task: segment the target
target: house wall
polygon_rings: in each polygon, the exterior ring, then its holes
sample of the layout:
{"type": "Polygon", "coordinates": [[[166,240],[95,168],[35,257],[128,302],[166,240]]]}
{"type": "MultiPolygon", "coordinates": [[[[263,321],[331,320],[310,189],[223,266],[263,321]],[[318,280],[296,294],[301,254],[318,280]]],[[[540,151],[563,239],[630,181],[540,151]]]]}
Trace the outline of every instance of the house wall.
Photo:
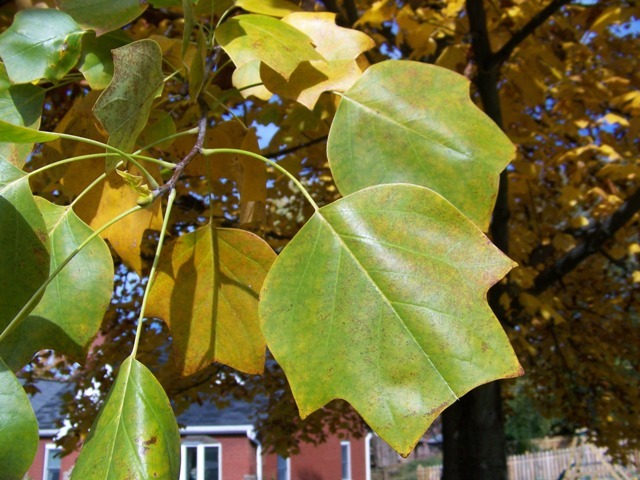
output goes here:
{"type": "Polygon", "coordinates": [[[245,476],[250,475],[256,475],[256,448],[246,435],[240,436],[219,436],[215,439],[220,442],[222,450],[222,476],[224,480],[245,480],[245,476]]]}
{"type": "MultiPolygon", "coordinates": [[[[300,453],[290,458],[290,480],[341,480],[341,441],[350,440],[352,480],[366,480],[366,469],[368,461],[366,457],[366,438],[341,438],[331,434],[326,442],[316,446],[311,444],[301,444],[300,453]]],[[[209,438],[209,442],[220,444],[222,455],[222,480],[247,480],[255,477],[257,473],[256,456],[256,446],[244,435],[218,435],[209,438]]],[[[28,473],[30,480],[44,480],[44,466],[46,455],[46,444],[53,445],[51,438],[41,438],[37,455],[28,473]]],[[[262,457],[263,480],[277,480],[277,455],[269,454],[262,457]]],[[[61,469],[60,480],[68,480],[79,452],[74,452],[61,460],[61,469]]]]}
{"type": "MultiPolygon", "coordinates": [[[[54,446],[54,441],[50,438],[40,438],[38,449],[35,459],[27,473],[27,479],[34,480],[44,480],[44,470],[46,455],[46,446],[49,445],[54,446]]],[[[73,452],[69,455],[61,458],[60,480],[68,480],[72,469],[78,456],[78,452],[73,452]]]]}
{"type": "MultiPolygon", "coordinates": [[[[366,480],[366,474],[368,462],[366,455],[366,441],[365,437],[357,439],[352,437],[341,438],[334,435],[328,437],[327,441],[319,445],[305,444],[300,444],[300,453],[290,457],[290,480],[342,480],[342,466],[341,441],[349,441],[351,454],[351,480],[366,480]]],[[[263,480],[277,480],[277,455],[270,454],[263,457],[263,480]]]]}

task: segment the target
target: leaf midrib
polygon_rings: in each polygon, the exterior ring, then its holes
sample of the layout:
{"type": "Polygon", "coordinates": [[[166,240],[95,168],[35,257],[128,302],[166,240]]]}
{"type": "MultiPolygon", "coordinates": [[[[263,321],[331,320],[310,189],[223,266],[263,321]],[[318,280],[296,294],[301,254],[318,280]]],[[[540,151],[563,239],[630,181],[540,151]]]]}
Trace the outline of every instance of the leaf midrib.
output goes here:
{"type": "Polygon", "coordinates": [[[407,333],[420,350],[452,394],[457,399],[459,398],[453,390],[448,382],[433,362],[428,354],[421,345],[413,333],[408,327],[391,302],[375,281],[369,276],[367,271],[355,255],[343,240],[339,233],[334,229],[329,220],[324,217],[318,210],[317,215],[327,226],[334,237],[339,243],[342,249],[344,249],[362,272],[371,285],[373,286],[383,299],[384,302],[393,313],[407,333]]]}

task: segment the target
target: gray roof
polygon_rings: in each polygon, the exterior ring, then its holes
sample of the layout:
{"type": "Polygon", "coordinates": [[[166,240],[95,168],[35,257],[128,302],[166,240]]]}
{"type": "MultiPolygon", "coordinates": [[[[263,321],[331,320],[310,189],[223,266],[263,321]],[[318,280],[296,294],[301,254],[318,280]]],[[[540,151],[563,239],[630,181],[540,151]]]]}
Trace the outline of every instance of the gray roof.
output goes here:
{"type": "MultiPolygon", "coordinates": [[[[184,412],[178,416],[178,422],[181,427],[212,426],[240,426],[253,425],[255,416],[255,408],[253,404],[237,400],[229,400],[227,408],[219,408],[212,404],[206,403],[199,405],[194,403],[184,412]]],[[[55,381],[39,380],[34,385],[41,391],[33,395],[30,399],[38,421],[40,429],[57,429],[63,417],[61,410],[63,402],[62,396],[66,393],[73,393],[73,388],[72,384],[55,381]]]]}

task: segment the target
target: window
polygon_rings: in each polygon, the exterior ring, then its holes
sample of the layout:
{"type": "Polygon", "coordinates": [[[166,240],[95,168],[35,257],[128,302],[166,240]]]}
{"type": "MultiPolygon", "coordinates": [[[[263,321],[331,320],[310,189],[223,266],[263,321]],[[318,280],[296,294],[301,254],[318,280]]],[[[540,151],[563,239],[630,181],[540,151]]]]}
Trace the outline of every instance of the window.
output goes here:
{"type": "Polygon", "coordinates": [[[221,450],[220,445],[204,444],[187,444],[182,444],[181,451],[181,467],[180,480],[221,480],[221,465],[220,456],[221,450]]]}
{"type": "Polygon", "coordinates": [[[279,454],[277,457],[277,480],[290,480],[290,459],[282,457],[279,454]]]}
{"type": "Polygon", "coordinates": [[[44,471],[43,480],[60,480],[61,458],[61,454],[62,450],[58,448],[51,444],[47,444],[45,448],[45,456],[44,471]]]}
{"type": "Polygon", "coordinates": [[[341,451],[342,473],[342,480],[351,480],[351,462],[350,441],[341,441],[341,451]]]}

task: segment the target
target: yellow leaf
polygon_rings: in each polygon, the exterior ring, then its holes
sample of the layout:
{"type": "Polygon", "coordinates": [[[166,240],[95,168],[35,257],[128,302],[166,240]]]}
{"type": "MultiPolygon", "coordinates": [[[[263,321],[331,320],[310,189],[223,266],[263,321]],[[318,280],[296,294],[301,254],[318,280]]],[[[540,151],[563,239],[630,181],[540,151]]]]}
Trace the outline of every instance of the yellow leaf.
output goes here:
{"type": "MultiPolygon", "coordinates": [[[[232,180],[236,185],[240,194],[240,223],[244,228],[260,226],[264,221],[266,213],[266,187],[267,179],[265,165],[261,162],[245,155],[233,154],[221,154],[205,159],[200,158],[188,165],[185,173],[189,175],[208,176],[212,181],[223,177],[232,180]]],[[[215,128],[208,130],[205,142],[206,148],[236,148],[256,153],[260,153],[257,137],[254,130],[245,131],[239,123],[234,121],[219,123],[215,128]]]]}
{"type": "Polygon", "coordinates": [[[606,123],[609,124],[618,124],[623,127],[629,127],[629,121],[625,118],[619,115],[613,113],[609,113],[598,119],[597,123],[600,124],[606,123]]]}
{"type": "Polygon", "coordinates": [[[279,95],[294,99],[311,109],[313,108],[321,94],[326,91],[347,91],[363,73],[356,60],[365,51],[375,46],[374,41],[362,32],[340,27],[335,24],[335,14],[324,12],[315,13],[294,13],[281,20],[308,35],[318,51],[327,61],[314,61],[302,63],[287,80],[272,69],[263,64],[260,73],[265,85],[270,91],[279,95]]]}
{"type": "Polygon", "coordinates": [[[356,23],[354,27],[362,25],[369,25],[374,28],[380,28],[384,22],[390,21],[394,16],[397,9],[395,2],[392,0],[378,0],[367,10],[364,13],[356,23]]]}
{"type": "Polygon", "coordinates": [[[261,373],[264,365],[265,342],[259,327],[258,312],[258,295],[265,277],[276,255],[263,240],[247,231],[215,228],[209,225],[181,236],[167,244],[160,259],[158,273],[150,293],[147,314],[164,320],[171,329],[178,365],[183,375],[193,374],[215,361],[221,362],[246,373],[261,373]]]}
{"type": "Polygon", "coordinates": [[[589,225],[589,221],[586,217],[582,216],[577,216],[579,217],[575,217],[571,218],[570,223],[573,228],[581,228],[585,227],[589,225]]]}
{"type": "Polygon", "coordinates": [[[436,61],[436,65],[461,73],[464,71],[468,63],[469,45],[452,45],[444,48],[444,49],[436,61]]]}
{"type": "MultiPolygon", "coordinates": [[[[121,176],[113,172],[104,181],[96,186],[80,199],[78,203],[74,206],[74,210],[79,217],[94,229],[100,227],[121,213],[136,205],[139,195],[136,191],[129,187],[121,176]]],[[[142,275],[142,260],[140,256],[140,250],[147,229],[159,230],[162,224],[161,201],[156,201],[151,207],[137,212],[126,217],[103,232],[101,236],[107,240],[126,265],[142,275]]],[[[92,161],[74,162],[68,169],[63,179],[64,186],[76,194],[81,192],[96,178],[104,172],[104,162],[98,159],[92,161]]],[[[140,173],[135,168],[131,168],[131,173],[136,176],[140,173]]]]}
{"type": "Polygon", "coordinates": [[[232,83],[236,88],[241,89],[240,93],[245,99],[252,95],[262,100],[267,101],[274,95],[263,85],[260,73],[260,68],[261,64],[260,60],[255,59],[234,70],[232,78],[232,83]],[[253,84],[254,86],[250,88],[245,88],[253,84]]]}

